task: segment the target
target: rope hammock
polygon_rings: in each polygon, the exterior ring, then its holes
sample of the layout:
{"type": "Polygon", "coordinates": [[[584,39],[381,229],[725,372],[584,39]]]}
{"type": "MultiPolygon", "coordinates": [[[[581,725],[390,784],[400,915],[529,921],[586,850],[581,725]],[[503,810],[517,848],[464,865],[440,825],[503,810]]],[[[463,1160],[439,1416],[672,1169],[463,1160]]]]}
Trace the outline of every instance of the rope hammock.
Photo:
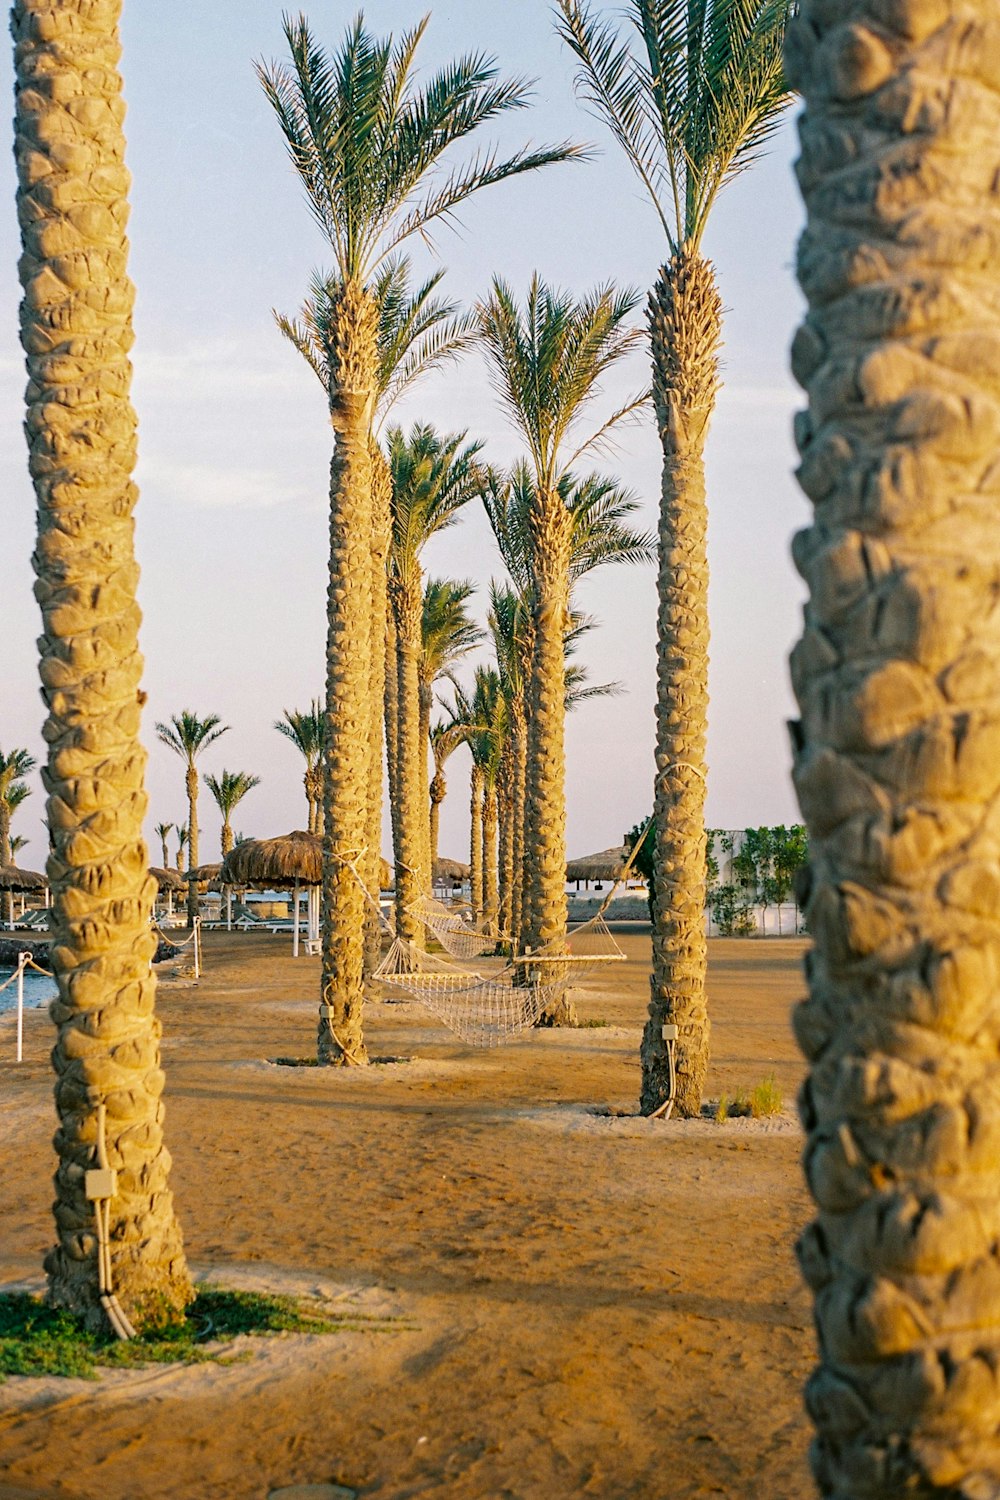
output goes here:
{"type": "Polygon", "coordinates": [[[431,931],[444,949],[454,957],[465,959],[478,957],[495,949],[498,942],[510,942],[508,935],[490,935],[472,917],[472,908],[464,904],[450,906],[424,895],[408,909],[431,931]]]}
{"type": "Polygon", "coordinates": [[[515,967],[512,963],[494,975],[485,975],[453,965],[403,939],[394,939],[373,977],[402,990],[424,1006],[462,1040],[472,1046],[491,1048],[512,1041],[535,1024],[547,1007],[562,993],[568,979],[564,971],[551,981],[532,978],[522,983],[515,982],[515,967]]]}

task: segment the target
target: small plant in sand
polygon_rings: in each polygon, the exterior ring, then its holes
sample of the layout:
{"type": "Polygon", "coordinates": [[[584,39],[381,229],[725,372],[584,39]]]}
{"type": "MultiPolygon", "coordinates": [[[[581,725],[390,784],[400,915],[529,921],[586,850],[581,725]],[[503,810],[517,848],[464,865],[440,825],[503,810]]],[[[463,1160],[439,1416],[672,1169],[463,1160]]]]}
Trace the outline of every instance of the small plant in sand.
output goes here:
{"type": "Polygon", "coordinates": [[[732,1097],[726,1094],[721,1096],[714,1115],[715,1123],[723,1123],[730,1118],[741,1117],[764,1118],[780,1113],[783,1105],[783,1097],[772,1073],[748,1090],[740,1087],[732,1097]]]}
{"type": "Polygon", "coordinates": [[[267,1335],[281,1333],[331,1334],[369,1321],[358,1316],[330,1318],[322,1304],[309,1299],[203,1287],[182,1316],[133,1340],[118,1342],[109,1331],[90,1332],[72,1312],[48,1305],[36,1296],[24,1293],[0,1294],[0,1382],[8,1375],[33,1376],[52,1375],[96,1379],[99,1367],[133,1367],[156,1363],[192,1363],[225,1357],[219,1346],[245,1334],[267,1335]]]}

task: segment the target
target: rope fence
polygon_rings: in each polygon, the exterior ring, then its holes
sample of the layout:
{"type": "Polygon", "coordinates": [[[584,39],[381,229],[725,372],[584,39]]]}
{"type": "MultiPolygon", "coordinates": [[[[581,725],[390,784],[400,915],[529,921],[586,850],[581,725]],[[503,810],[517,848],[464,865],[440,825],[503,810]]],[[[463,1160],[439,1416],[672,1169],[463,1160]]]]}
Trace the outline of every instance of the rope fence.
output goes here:
{"type": "Polygon", "coordinates": [[[23,950],[19,953],[17,965],[14,972],[0,987],[0,994],[16,983],[17,988],[16,1063],[22,1063],[23,1057],[24,973],[31,968],[45,977],[54,978],[53,973],[37,964],[30,950],[23,950]]]}

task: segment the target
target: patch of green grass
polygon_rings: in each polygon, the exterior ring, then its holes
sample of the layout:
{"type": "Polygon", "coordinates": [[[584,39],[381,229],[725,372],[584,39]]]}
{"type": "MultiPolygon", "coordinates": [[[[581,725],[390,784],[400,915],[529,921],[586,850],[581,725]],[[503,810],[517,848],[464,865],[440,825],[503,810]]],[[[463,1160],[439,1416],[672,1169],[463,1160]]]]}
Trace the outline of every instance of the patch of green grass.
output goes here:
{"type": "Polygon", "coordinates": [[[609,1027],[610,1023],[606,1019],[600,1018],[589,1018],[579,1022],[580,1029],[597,1029],[609,1027]]]}
{"type": "Polygon", "coordinates": [[[783,1105],[783,1097],[772,1073],[750,1089],[739,1088],[733,1096],[721,1095],[714,1117],[717,1124],[734,1117],[745,1117],[762,1118],[780,1113],[783,1105]]]}
{"type": "Polygon", "coordinates": [[[331,1318],[320,1304],[304,1299],[251,1292],[233,1291],[207,1286],[199,1289],[184,1318],[125,1342],[114,1339],[110,1332],[91,1333],[68,1311],[48,1306],[38,1298],[24,1293],[0,1294],[0,1381],[7,1375],[56,1375],[96,1379],[99,1367],[134,1367],[152,1363],[195,1362],[221,1358],[219,1346],[243,1334],[270,1335],[285,1332],[331,1334],[361,1324],[362,1318],[331,1318]]]}

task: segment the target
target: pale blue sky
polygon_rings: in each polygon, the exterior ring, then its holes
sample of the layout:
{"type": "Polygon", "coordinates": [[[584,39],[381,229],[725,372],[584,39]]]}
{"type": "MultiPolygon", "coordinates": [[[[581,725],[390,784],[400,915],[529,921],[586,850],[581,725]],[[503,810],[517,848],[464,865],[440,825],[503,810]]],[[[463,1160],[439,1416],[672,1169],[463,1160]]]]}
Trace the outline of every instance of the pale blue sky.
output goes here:
{"type": "MultiPolygon", "coordinates": [[[[219,713],[233,728],[207,753],[204,769],[249,769],[263,778],[236,815],[237,830],[268,836],[304,824],[299,756],[270,727],[284,707],[304,707],[321,688],[324,644],[325,510],[330,437],[320,386],[273,326],[270,308],[296,311],[313,268],[329,264],[252,69],[253,58],[282,56],[281,7],[267,0],[126,0],[123,36],[129,167],[133,175],[130,270],[137,287],[134,400],[140,417],[138,538],[146,670],[150,821],[184,821],[181,763],[153,740],[153,722],[182,709],[219,713]]],[[[715,212],[705,249],[717,265],[726,308],[725,381],[709,442],[712,650],[708,820],[727,827],[795,819],[784,722],[793,711],[785,667],[803,592],[787,555],[790,535],[807,517],[792,477],[791,417],[799,398],[787,372],[787,350],[801,307],[791,270],[801,213],[791,172],[795,132],[787,119],[766,160],[728,189],[715,212]]],[[[571,65],[539,0],[456,0],[436,7],[419,57],[426,68],[472,48],[494,52],[506,70],[538,78],[536,106],[504,124],[501,141],[591,139],[602,149],[595,162],[557,168],[493,189],[468,205],[460,235],[443,230],[436,243],[450,296],[469,304],[498,271],[522,294],[532,270],[579,293],[607,279],[648,288],[664,251],[661,231],[614,145],[573,99],[571,65]]],[[[651,806],[655,640],[655,570],[606,570],[587,582],[578,599],[602,621],[584,647],[594,680],[621,679],[628,695],[581,707],[568,726],[568,846],[573,855],[614,844],[651,806]]],[[[23,367],[17,337],[17,233],[10,151],[0,154],[0,191],[8,207],[0,222],[0,488],[5,546],[0,744],[42,752],[30,557],[35,517],[21,430],[23,367]]],[[[484,439],[495,462],[518,454],[477,357],[427,380],[400,414],[484,439]]],[[[477,579],[482,614],[488,577],[501,572],[483,518],[471,516],[429,547],[425,563],[434,574],[477,579]]],[[[618,453],[603,463],[637,491],[647,525],[655,525],[660,450],[650,417],[622,434],[618,453]]],[[[441,852],[467,858],[467,762],[464,750],[451,758],[441,852]]],[[[21,862],[40,867],[45,851],[38,773],[14,828],[31,838],[21,862]]],[[[317,37],[335,44],[356,8],[317,0],[306,11],[317,37]]],[[[364,13],[378,33],[410,26],[423,11],[397,0],[373,0],[364,13]]],[[[219,821],[206,790],[201,796],[202,859],[217,857],[219,821]]],[[[615,388],[629,389],[645,377],[639,360],[615,388]]],[[[11,98],[11,60],[4,50],[0,86],[11,98]]],[[[430,268],[434,257],[416,243],[417,270],[430,268]]]]}

